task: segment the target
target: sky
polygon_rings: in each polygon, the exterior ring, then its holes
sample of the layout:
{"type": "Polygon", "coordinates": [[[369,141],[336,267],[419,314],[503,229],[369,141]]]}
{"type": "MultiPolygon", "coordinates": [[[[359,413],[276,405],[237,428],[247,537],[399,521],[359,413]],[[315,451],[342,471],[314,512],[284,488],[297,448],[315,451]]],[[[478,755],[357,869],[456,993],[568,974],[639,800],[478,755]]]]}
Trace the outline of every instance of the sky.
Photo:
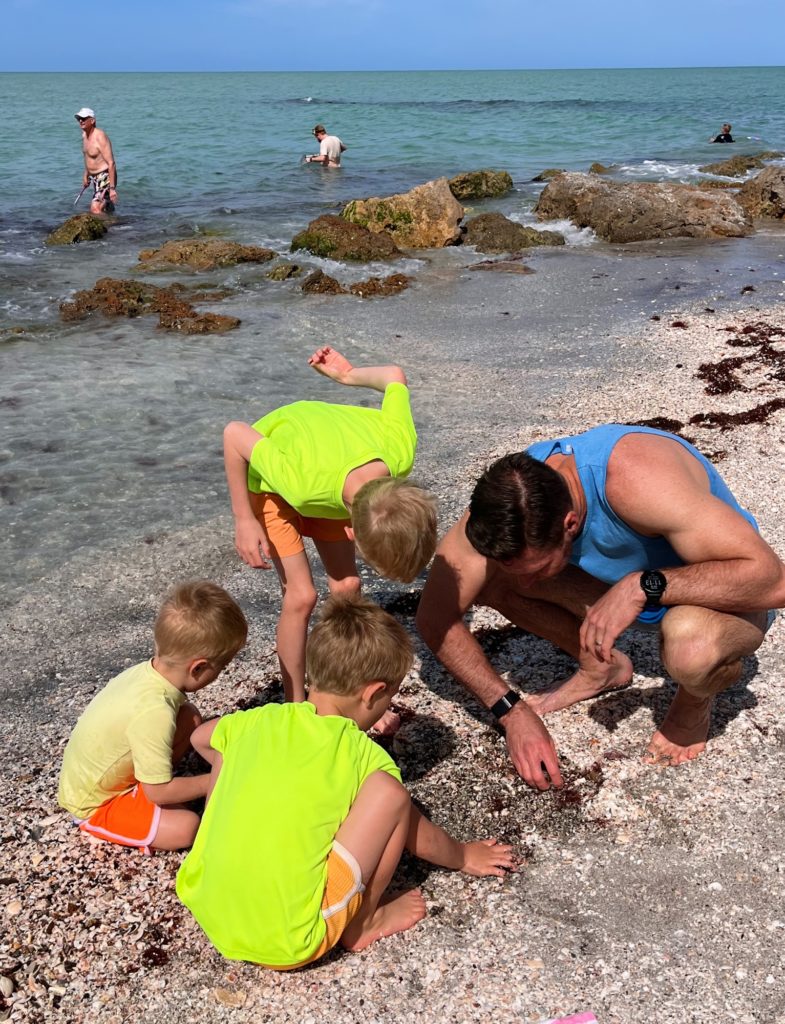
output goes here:
{"type": "Polygon", "coordinates": [[[134,0],[86,3],[73,0],[0,0],[0,71],[309,71],[730,66],[781,65],[785,32],[784,0],[654,0],[560,0],[556,3],[539,0],[273,0],[134,0]]]}

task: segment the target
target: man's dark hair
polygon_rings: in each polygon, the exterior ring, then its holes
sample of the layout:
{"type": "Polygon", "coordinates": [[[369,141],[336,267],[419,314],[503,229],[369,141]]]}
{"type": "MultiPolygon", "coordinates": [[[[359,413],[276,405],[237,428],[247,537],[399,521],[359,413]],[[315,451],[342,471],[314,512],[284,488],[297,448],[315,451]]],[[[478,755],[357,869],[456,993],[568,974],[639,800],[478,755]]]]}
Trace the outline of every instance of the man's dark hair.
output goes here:
{"type": "Polygon", "coordinates": [[[546,549],[558,546],[564,537],[564,518],[572,507],[569,489],[559,473],[526,453],[515,453],[503,457],[491,465],[477,481],[469,505],[470,513],[466,528],[466,535],[473,547],[484,557],[499,561],[509,561],[521,555],[527,548],[546,549]]]}

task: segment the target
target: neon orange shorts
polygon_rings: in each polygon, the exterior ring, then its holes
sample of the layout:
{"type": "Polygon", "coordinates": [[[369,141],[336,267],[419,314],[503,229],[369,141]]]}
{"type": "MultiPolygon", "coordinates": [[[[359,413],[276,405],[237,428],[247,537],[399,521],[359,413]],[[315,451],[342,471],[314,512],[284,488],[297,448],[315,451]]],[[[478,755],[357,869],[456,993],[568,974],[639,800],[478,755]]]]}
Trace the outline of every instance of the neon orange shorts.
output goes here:
{"type": "Polygon", "coordinates": [[[141,785],[136,785],[131,791],[117,796],[103,804],[87,819],[79,824],[81,830],[109,842],[131,847],[147,848],[154,840],[158,830],[162,808],[148,800],[141,785]]]}
{"type": "Polygon", "coordinates": [[[348,541],[344,528],[351,525],[351,519],[330,519],[305,517],[301,515],[277,494],[267,492],[258,494],[249,491],[253,513],[265,528],[273,552],[279,559],[297,554],[304,550],[302,537],[307,536],[318,540],[331,541],[348,541]]]}
{"type": "Polygon", "coordinates": [[[321,944],[309,958],[299,963],[289,966],[276,966],[271,969],[282,971],[292,970],[313,962],[323,956],[337,944],[343,932],[360,909],[365,889],[359,864],[354,856],[336,840],[328,856],[327,867],[327,881],[322,906],[322,915],[325,921],[326,931],[321,944]]]}

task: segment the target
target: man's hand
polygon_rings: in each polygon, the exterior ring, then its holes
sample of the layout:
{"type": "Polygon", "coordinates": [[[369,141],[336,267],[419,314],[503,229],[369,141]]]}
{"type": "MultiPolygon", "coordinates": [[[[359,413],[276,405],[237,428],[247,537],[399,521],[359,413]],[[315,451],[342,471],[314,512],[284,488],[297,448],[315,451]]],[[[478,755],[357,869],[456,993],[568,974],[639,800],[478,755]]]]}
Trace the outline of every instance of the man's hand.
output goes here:
{"type": "Polygon", "coordinates": [[[552,783],[556,788],[561,788],[563,784],[553,740],[539,717],[532,711],[526,707],[524,702],[519,702],[500,720],[505,733],[508,750],[514,765],[519,774],[529,785],[542,791],[549,789],[552,783]]]}
{"type": "Polygon", "coordinates": [[[317,349],[309,359],[309,365],[321,374],[343,384],[349,383],[350,376],[354,368],[352,364],[340,353],[330,347],[326,346],[317,349]]]}
{"type": "Polygon", "coordinates": [[[589,608],[580,630],[580,640],[581,648],[603,662],[610,662],[611,652],[620,634],[633,623],[645,606],[647,598],[640,586],[640,573],[636,572],[624,577],[607,591],[602,597],[589,608]]]}
{"type": "Polygon", "coordinates": [[[241,558],[251,567],[267,569],[271,568],[271,555],[269,543],[264,528],[254,516],[236,521],[235,534],[235,547],[241,558]]]}

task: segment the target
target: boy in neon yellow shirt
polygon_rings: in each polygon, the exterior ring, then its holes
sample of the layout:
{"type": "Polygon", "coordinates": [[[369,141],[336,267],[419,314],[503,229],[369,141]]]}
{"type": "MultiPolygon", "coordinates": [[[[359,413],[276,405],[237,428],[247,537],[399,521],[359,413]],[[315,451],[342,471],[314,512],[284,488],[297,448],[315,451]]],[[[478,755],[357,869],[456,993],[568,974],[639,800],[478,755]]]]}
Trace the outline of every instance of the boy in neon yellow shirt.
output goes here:
{"type": "Polygon", "coordinates": [[[230,422],[224,432],[225,468],[236,526],[235,547],[247,565],[260,568],[275,566],[283,588],[282,608],[277,630],[277,646],[286,701],[302,701],[305,695],[305,648],[309,619],[318,599],[302,538],[311,535],[327,574],[331,594],[359,593],[360,583],[355,560],[355,540],[363,558],[384,577],[409,582],[429,563],[436,546],[435,499],[406,480],[414,461],[417,437],[411,414],[406,377],[399,366],[355,367],[337,351],[323,346],[312,355],[308,363],[319,372],[344,385],[372,388],[385,394],[380,410],[316,402],[297,402],[274,411],[253,424],[230,422]]]}
{"type": "Polygon", "coordinates": [[[171,850],[191,846],[200,818],[184,805],[206,794],[210,774],[175,778],[173,768],[189,748],[191,733],[202,723],[198,711],[185,697],[212,683],[245,643],[248,625],[240,608],[224,589],[205,580],[180,584],[164,600],[156,621],[154,658],[123,671],[98,692],[78,720],[64,753],[58,793],[58,803],[72,814],[86,833],[125,846],[171,850]]]}
{"type": "Polygon", "coordinates": [[[516,866],[512,848],[493,839],[460,844],[416,811],[389,755],[365,734],[388,707],[412,661],[411,641],[402,626],[382,609],[361,597],[331,598],[307,643],[309,697],[304,703],[270,704],[204,724],[193,734],[193,745],[212,765],[207,806],[195,843],[177,875],[177,893],[219,951],[228,958],[249,961],[280,970],[302,966],[320,957],[339,942],[349,950],[360,950],[381,938],[412,927],[427,914],[421,891],[414,889],[381,901],[405,847],[427,861],[477,876],[502,875],[516,866]]]}

